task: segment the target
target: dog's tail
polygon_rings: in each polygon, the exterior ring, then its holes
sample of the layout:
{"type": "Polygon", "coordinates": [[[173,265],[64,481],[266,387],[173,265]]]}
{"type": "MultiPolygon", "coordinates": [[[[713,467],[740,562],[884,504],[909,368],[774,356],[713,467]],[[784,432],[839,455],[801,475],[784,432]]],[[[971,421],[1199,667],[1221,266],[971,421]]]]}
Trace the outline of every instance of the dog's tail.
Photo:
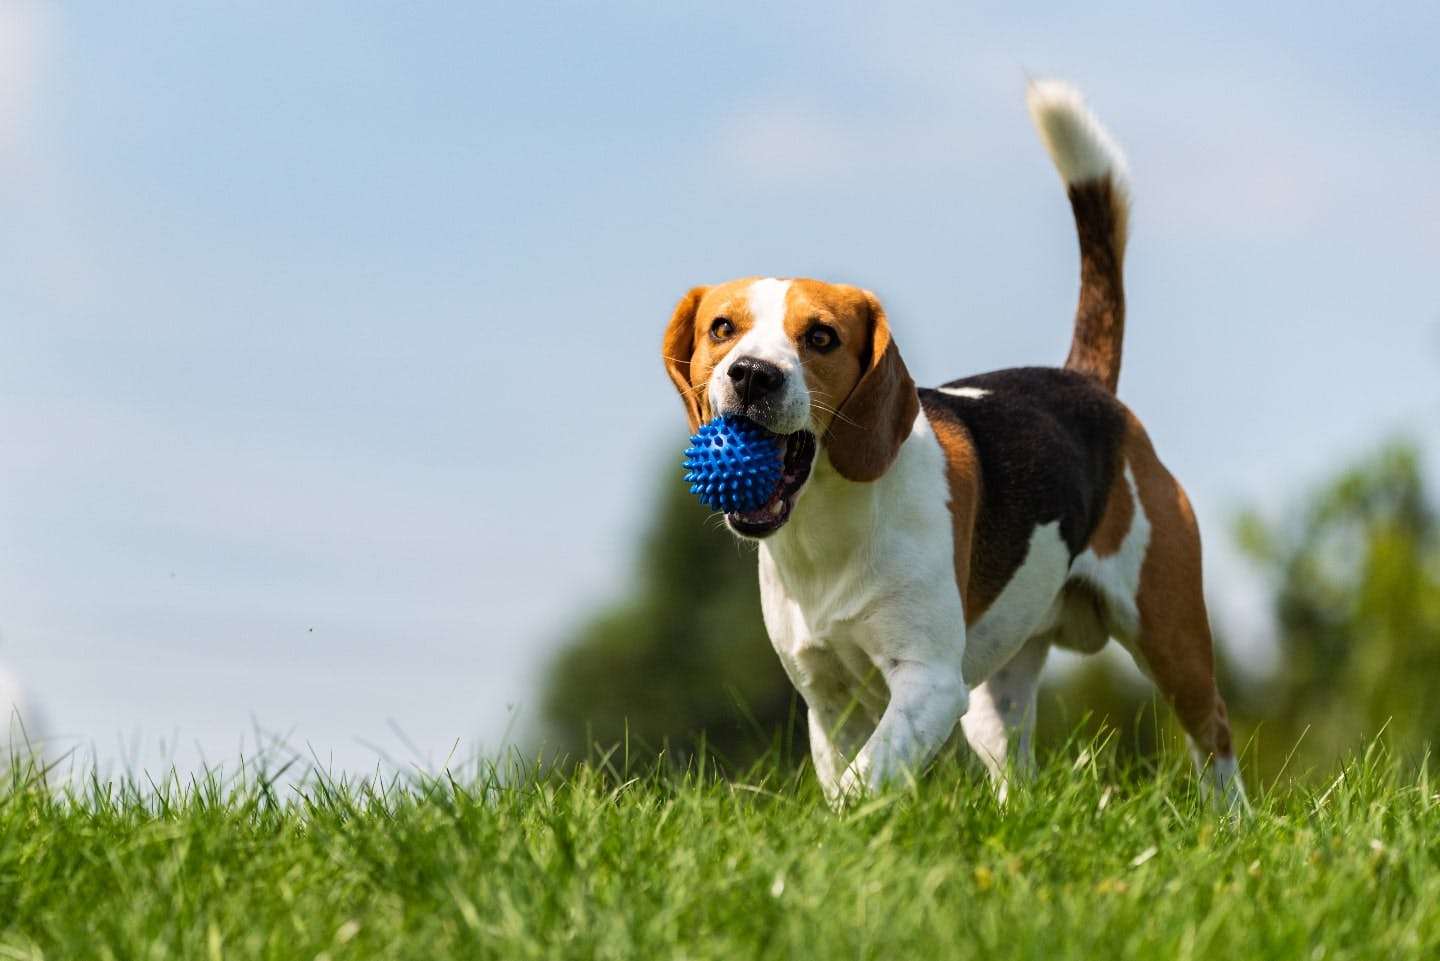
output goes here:
{"type": "Polygon", "coordinates": [[[1129,207],[1125,160],[1121,152],[1074,88],[1057,81],[1030,82],[1026,102],[1045,146],[1065,182],[1077,228],[1081,261],[1081,286],[1072,342],[1064,367],[1093,375],[1114,394],[1120,370],[1124,325],[1123,255],[1126,243],[1129,207]]]}

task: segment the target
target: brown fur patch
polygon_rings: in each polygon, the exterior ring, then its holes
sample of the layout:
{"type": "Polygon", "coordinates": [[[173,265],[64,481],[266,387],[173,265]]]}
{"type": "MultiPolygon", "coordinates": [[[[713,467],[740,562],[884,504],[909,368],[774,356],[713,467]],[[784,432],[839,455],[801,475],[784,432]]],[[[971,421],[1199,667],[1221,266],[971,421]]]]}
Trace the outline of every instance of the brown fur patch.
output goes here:
{"type": "Polygon", "coordinates": [[[967,432],[958,423],[933,419],[930,424],[945,455],[948,486],[950,495],[948,506],[952,519],[953,531],[955,580],[960,592],[967,628],[976,622],[994,600],[1003,585],[975,584],[971,583],[971,552],[975,539],[975,527],[981,497],[980,474],[973,444],[967,432]]]}
{"type": "Polygon", "coordinates": [[[1108,177],[1070,185],[1068,192],[1077,229],[1081,261],[1081,287],[1071,348],[1064,366],[1096,376],[1112,394],[1116,391],[1120,371],[1125,313],[1125,299],[1123,285],[1123,257],[1126,240],[1128,209],[1124,196],[1108,177]]]}
{"type": "Polygon", "coordinates": [[[835,413],[823,438],[833,466],[846,479],[864,482],[876,480],[888,469],[911,430],[920,411],[920,403],[915,384],[890,335],[887,319],[878,301],[869,292],[859,291],[868,315],[868,334],[864,355],[868,360],[858,381],[835,413]]]}
{"type": "Polygon", "coordinates": [[[1123,447],[1136,481],[1141,504],[1151,524],[1151,540],[1142,566],[1138,594],[1139,626],[1136,643],[1144,665],[1176,712],[1177,717],[1198,748],[1219,757],[1233,757],[1234,750],[1224,705],[1215,684],[1212,637],[1204,600],[1199,529],[1189,502],[1181,486],[1161,463],[1141,425],[1132,414],[1123,447]]]}
{"type": "Polygon", "coordinates": [[[1121,547],[1134,519],[1134,496],[1124,475],[1124,461],[1122,456],[1114,471],[1112,483],[1100,521],[1087,545],[1097,556],[1102,558],[1114,555],[1121,547]]]}
{"type": "Polygon", "coordinates": [[[873,357],[875,312],[872,308],[873,298],[867,292],[855,287],[806,279],[794,279],[787,293],[785,329],[802,360],[806,385],[811,397],[812,418],[818,437],[826,436],[837,413],[871,366],[873,357]],[[805,347],[804,337],[815,325],[825,325],[836,331],[840,338],[840,347],[826,352],[816,352],[805,347]]]}
{"type": "Polygon", "coordinates": [[[714,368],[754,324],[747,293],[756,278],[747,278],[712,287],[697,287],[688,292],[677,306],[666,331],[662,348],[667,371],[685,403],[692,432],[715,416],[707,395],[707,386],[714,368]],[[734,333],[723,341],[717,341],[709,335],[712,325],[722,316],[734,325],[734,333]]]}
{"type": "Polygon", "coordinates": [[[696,286],[684,296],[676,306],[662,342],[662,353],[667,371],[685,406],[692,433],[704,422],[703,409],[705,403],[704,390],[692,380],[692,362],[695,351],[695,319],[699,303],[709,288],[696,286]]]}

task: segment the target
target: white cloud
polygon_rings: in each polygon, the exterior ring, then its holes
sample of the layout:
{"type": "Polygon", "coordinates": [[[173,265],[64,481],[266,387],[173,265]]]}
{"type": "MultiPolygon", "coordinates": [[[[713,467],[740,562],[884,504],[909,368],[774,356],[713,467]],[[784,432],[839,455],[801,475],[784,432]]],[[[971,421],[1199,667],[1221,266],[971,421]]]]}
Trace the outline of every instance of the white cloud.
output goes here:
{"type": "Polygon", "coordinates": [[[1154,204],[1156,220],[1186,224],[1212,232],[1243,233],[1267,239],[1302,238],[1318,230],[1334,232],[1342,228],[1424,232],[1435,212],[1430,167],[1440,145],[1420,117],[1381,116],[1367,104],[1328,98],[1323,90],[1309,90],[1293,77],[1215,76],[1170,78],[1163,93],[1135,103],[1131,123],[1137,127],[1135,161],[1146,204],[1154,204]]]}
{"type": "Polygon", "coordinates": [[[714,153],[724,170],[764,183],[829,187],[869,184],[895,178],[916,179],[977,173],[998,162],[999,151],[979,152],[966,146],[965,138],[973,132],[952,109],[926,115],[856,116],[792,98],[753,105],[735,112],[716,128],[714,153]]]}
{"type": "Polygon", "coordinates": [[[21,289],[40,293],[48,302],[91,313],[103,300],[96,295],[97,273],[91,250],[95,232],[80,201],[72,166],[53,140],[45,95],[61,25],[55,7],[41,0],[0,0],[0,200],[7,213],[0,225],[0,253],[5,259],[4,273],[19,279],[21,289]]]}
{"type": "Polygon", "coordinates": [[[844,126],[793,105],[766,104],[730,119],[720,130],[720,145],[726,162],[754,176],[779,179],[810,176],[820,173],[836,173],[855,163],[857,145],[844,126]]]}
{"type": "Polygon", "coordinates": [[[49,7],[35,0],[0,0],[0,177],[6,177],[9,169],[20,161],[29,148],[34,127],[41,83],[48,59],[53,22],[49,7]]]}
{"type": "MultiPolygon", "coordinates": [[[[918,17],[858,11],[848,43],[840,52],[866,80],[856,86],[888,101],[868,108],[844,100],[820,79],[742,108],[718,128],[718,157],[746,177],[785,184],[847,185],[873,176],[962,175],[1014,178],[1014,163],[1036,150],[1023,107],[1023,79],[1028,72],[1075,81],[1131,158],[1141,216],[1188,236],[1246,236],[1268,245],[1350,230],[1364,242],[1391,242],[1373,232],[1403,235],[1402,243],[1431,252],[1440,250],[1440,200],[1431,171],[1440,148],[1430,116],[1407,91],[1356,90],[1344,61],[1309,63],[1294,53],[1289,60],[1261,41],[1232,50],[1178,42],[1174,34],[1161,29],[1152,43],[1127,45],[1112,56],[1095,56],[1112,45],[1117,23],[1097,20],[1078,35],[989,23],[960,14],[918,17]]],[[[1298,44],[1283,23],[1269,25],[1275,40],[1298,44]]]]}

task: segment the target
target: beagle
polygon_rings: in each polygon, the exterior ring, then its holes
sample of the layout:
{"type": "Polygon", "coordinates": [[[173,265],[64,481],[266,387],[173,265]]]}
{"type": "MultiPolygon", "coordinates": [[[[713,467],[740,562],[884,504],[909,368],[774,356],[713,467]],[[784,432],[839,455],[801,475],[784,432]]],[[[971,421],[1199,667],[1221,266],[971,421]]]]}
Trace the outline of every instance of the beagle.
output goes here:
{"type": "Polygon", "coordinates": [[[1004,798],[1009,778],[1033,771],[1032,731],[1039,674],[1051,646],[1094,653],[1115,637],[1174,706],[1208,790],[1229,811],[1247,806],[1225,710],[1215,684],[1211,634],[1202,592],[1200,538],[1187,496],[1158,458],[1140,421],[1116,398],[1124,320],[1122,269],[1129,206],[1123,156],[1073,88],[1044,81],[1028,89],[1029,111],[1067,188],[1080,242],[1081,286],[1072,344],[1064,367],[1004,369],[918,390],[893,340],[882,305],[866,290],[803,279],[746,279],[691,290],[678,305],[664,337],[664,360],[694,428],[718,415],[744,415],[785,440],[784,474],[765,506],[724,518],[736,535],[757,541],[764,620],[780,661],[806,702],[814,768],[832,805],[920,773],[960,725],[1004,798]]]}

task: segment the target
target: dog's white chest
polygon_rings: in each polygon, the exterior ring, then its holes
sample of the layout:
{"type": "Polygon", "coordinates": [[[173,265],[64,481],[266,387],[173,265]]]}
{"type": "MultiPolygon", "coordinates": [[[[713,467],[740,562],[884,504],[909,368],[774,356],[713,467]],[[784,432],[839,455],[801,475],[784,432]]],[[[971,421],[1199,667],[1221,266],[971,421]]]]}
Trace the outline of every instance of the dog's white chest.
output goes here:
{"type": "Polygon", "coordinates": [[[888,691],[870,653],[872,639],[866,636],[867,624],[863,609],[841,606],[813,606],[807,609],[787,590],[770,554],[762,550],[760,564],[763,609],[766,626],[777,654],[789,677],[808,702],[838,705],[853,702],[867,714],[877,717],[888,701],[888,691]]]}
{"type": "Polygon", "coordinates": [[[779,657],[806,698],[856,698],[865,709],[882,710],[887,696],[883,674],[896,661],[932,663],[958,671],[965,651],[964,614],[954,575],[954,547],[944,455],[922,414],[891,470],[873,484],[856,484],[819,470],[789,526],[761,545],[759,567],[765,622],[779,657]]]}

